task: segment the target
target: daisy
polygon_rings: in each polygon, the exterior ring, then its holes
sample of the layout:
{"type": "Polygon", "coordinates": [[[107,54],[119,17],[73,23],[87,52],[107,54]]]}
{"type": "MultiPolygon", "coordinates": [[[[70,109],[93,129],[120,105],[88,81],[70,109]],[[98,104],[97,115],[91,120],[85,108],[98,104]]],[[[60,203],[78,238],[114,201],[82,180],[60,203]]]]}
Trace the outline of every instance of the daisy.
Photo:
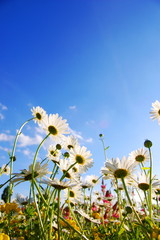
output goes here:
{"type": "Polygon", "coordinates": [[[58,150],[56,146],[57,145],[50,145],[48,149],[48,156],[47,154],[48,159],[56,163],[58,163],[60,159],[61,153],[62,152],[58,150]]]}
{"type": "Polygon", "coordinates": [[[160,103],[157,99],[153,104],[152,102],[152,106],[151,113],[150,111],[151,117],[150,118],[154,120],[157,119],[158,119],[158,123],[160,124],[160,103]]]}
{"type": "Polygon", "coordinates": [[[15,175],[16,178],[13,179],[12,182],[19,182],[19,183],[21,182],[28,181],[32,180],[32,176],[34,178],[40,178],[44,176],[45,175],[51,173],[48,170],[48,164],[44,164],[42,167],[40,164],[40,162],[36,162],[34,169],[34,173],[33,171],[32,168],[33,170],[33,165],[32,163],[29,167],[29,170],[23,169],[25,170],[21,170],[21,173],[14,173],[11,175],[15,175]]]}
{"type": "Polygon", "coordinates": [[[66,137],[64,142],[63,143],[63,148],[68,151],[74,148],[76,148],[74,147],[79,145],[78,142],[77,138],[75,136],[71,135],[66,137]]]}
{"type": "Polygon", "coordinates": [[[88,177],[87,175],[85,179],[87,183],[88,181],[88,185],[89,183],[92,187],[99,183],[99,177],[98,177],[94,175],[88,175],[88,177]]]}
{"type": "MultiPolygon", "coordinates": [[[[138,188],[139,188],[144,191],[145,191],[149,190],[150,184],[150,178],[149,174],[145,174],[144,172],[140,173],[139,172],[137,179],[138,180],[135,180],[137,184],[138,188]]],[[[159,184],[160,184],[160,180],[156,180],[156,179],[155,175],[152,179],[152,190],[156,189],[159,184]]]]}
{"type": "Polygon", "coordinates": [[[80,185],[77,185],[71,188],[65,189],[64,192],[64,198],[66,198],[66,200],[70,201],[68,202],[76,203],[81,201],[83,196],[82,194],[81,187],[80,185]]]}
{"type": "Polygon", "coordinates": [[[47,115],[45,110],[42,108],[38,106],[37,107],[33,107],[31,110],[32,114],[34,117],[35,118],[34,121],[40,125],[45,121],[47,115]]]}
{"type": "Polygon", "coordinates": [[[2,167],[0,169],[0,174],[2,174],[9,175],[10,173],[10,167],[7,165],[6,164],[2,165],[2,167]]]}
{"type": "Polygon", "coordinates": [[[104,179],[115,178],[121,178],[130,177],[134,170],[137,165],[138,164],[134,162],[136,161],[132,161],[124,156],[121,160],[118,158],[110,160],[107,160],[105,163],[105,167],[101,168],[101,173],[102,171],[103,177],[104,179]]]}
{"type": "Polygon", "coordinates": [[[46,120],[43,125],[44,130],[49,134],[50,134],[51,137],[52,135],[53,140],[56,141],[62,140],[64,136],[64,134],[68,134],[68,123],[67,125],[66,120],[63,120],[61,116],[60,118],[58,114],[49,114],[51,115],[47,116],[46,120]]]}
{"type": "Polygon", "coordinates": [[[84,171],[84,172],[89,168],[93,166],[93,159],[91,158],[92,154],[91,155],[90,151],[87,151],[87,148],[83,146],[82,147],[80,146],[75,146],[75,148],[73,149],[71,149],[70,154],[70,158],[72,163],[76,163],[75,162],[79,165],[80,169],[84,171]]]}
{"type": "Polygon", "coordinates": [[[56,189],[61,190],[66,189],[66,188],[75,186],[77,183],[72,181],[73,182],[69,181],[68,182],[60,181],[57,179],[56,178],[52,180],[53,179],[47,178],[45,180],[44,178],[41,182],[40,180],[40,183],[43,183],[51,186],[55,188],[56,189]]]}
{"type": "Polygon", "coordinates": [[[68,161],[70,160],[64,159],[60,159],[59,163],[59,167],[61,171],[62,171],[65,176],[65,178],[71,179],[75,179],[73,180],[78,181],[79,177],[79,174],[76,172],[72,170],[72,162],[68,161]]]}
{"type": "Polygon", "coordinates": [[[143,148],[136,150],[131,152],[129,155],[129,159],[132,160],[136,161],[137,163],[141,163],[149,160],[149,155],[147,150],[143,148]]]}

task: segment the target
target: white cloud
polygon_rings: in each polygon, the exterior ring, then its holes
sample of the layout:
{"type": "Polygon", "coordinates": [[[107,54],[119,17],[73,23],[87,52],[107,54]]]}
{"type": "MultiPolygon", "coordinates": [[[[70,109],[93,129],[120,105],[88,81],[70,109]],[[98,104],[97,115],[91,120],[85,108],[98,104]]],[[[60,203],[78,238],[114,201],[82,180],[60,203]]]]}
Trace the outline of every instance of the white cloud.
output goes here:
{"type": "Polygon", "coordinates": [[[3,120],[5,118],[3,114],[1,112],[0,114],[0,120],[3,120]]]}
{"type": "Polygon", "coordinates": [[[32,152],[28,149],[24,149],[22,152],[23,154],[27,156],[31,156],[32,154],[32,152]]]}
{"type": "Polygon", "coordinates": [[[43,140],[42,136],[41,136],[37,134],[33,137],[32,137],[25,135],[22,133],[19,137],[19,142],[18,146],[20,147],[24,147],[38,144],[43,140]]]}
{"type": "Polygon", "coordinates": [[[74,104],[73,106],[69,106],[69,109],[74,110],[78,109],[77,108],[74,104]]]}
{"type": "Polygon", "coordinates": [[[0,106],[1,110],[7,110],[8,109],[7,106],[6,106],[1,103],[0,102],[0,106]]]}
{"type": "Polygon", "coordinates": [[[4,133],[1,133],[0,136],[0,141],[13,141],[13,139],[16,138],[12,135],[8,135],[4,133]]]}
{"type": "Polygon", "coordinates": [[[84,140],[84,139],[81,134],[83,133],[70,129],[69,128],[70,133],[74,136],[80,140],[84,140]]]}
{"type": "Polygon", "coordinates": [[[85,141],[88,143],[92,143],[93,142],[93,138],[89,137],[91,138],[86,139],[85,141]]]}

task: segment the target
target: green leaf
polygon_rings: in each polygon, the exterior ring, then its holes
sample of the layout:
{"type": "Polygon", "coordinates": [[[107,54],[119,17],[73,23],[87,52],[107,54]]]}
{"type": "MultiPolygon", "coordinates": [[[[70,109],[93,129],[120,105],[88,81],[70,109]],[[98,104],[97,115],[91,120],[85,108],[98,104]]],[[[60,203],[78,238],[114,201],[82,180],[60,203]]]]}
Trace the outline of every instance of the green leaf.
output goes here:
{"type": "Polygon", "coordinates": [[[109,146],[104,149],[105,150],[106,150],[111,146],[109,146]]]}

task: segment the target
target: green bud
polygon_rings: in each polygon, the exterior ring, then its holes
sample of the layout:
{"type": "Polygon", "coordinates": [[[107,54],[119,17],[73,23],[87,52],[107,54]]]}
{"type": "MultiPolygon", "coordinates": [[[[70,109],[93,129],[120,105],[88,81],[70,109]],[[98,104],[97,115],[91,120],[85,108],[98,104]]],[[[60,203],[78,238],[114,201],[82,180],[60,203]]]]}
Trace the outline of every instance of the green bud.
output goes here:
{"type": "Polygon", "coordinates": [[[152,142],[151,141],[147,139],[146,141],[145,139],[144,146],[147,148],[151,148],[152,146],[152,142]]]}
{"type": "Polygon", "coordinates": [[[69,154],[70,153],[66,152],[62,155],[64,155],[64,157],[69,158],[69,154]]]}
{"type": "Polygon", "coordinates": [[[129,214],[133,213],[132,212],[132,208],[130,206],[126,206],[125,209],[125,211],[129,214]]]}
{"type": "Polygon", "coordinates": [[[61,149],[61,145],[59,144],[57,144],[56,147],[56,149],[60,150],[61,149]]]}
{"type": "Polygon", "coordinates": [[[16,162],[16,157],[15,156],[11,156],[10,159],[10,160],[14,162],[15,160],[16,162]]]}
{"type": "Polygon", "coordinates": [[[99,134],[99,137],[103,137],[104,135],[103,134],[99,134]]]}

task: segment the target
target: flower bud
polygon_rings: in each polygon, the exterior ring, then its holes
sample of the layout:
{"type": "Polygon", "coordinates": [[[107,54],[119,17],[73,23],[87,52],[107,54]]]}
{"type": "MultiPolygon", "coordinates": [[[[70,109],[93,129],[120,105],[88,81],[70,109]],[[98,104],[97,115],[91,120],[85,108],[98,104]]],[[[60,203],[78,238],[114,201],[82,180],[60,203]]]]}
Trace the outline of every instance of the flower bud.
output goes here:
{"type": "Polygon", "coordinates": [[[126,206],[125,209],[125,211],[129,214],[133,213],[132,212],[132,208],[130,206],[126,206]]]}
{"type": "Polygon", "coordinates": [[[147,139],[146,141],[145,139],[144,146],[147,148],[151,148],[152,146],[152,142],[151,141],[147,139]]]}

